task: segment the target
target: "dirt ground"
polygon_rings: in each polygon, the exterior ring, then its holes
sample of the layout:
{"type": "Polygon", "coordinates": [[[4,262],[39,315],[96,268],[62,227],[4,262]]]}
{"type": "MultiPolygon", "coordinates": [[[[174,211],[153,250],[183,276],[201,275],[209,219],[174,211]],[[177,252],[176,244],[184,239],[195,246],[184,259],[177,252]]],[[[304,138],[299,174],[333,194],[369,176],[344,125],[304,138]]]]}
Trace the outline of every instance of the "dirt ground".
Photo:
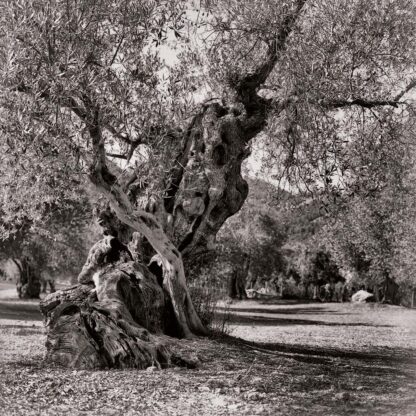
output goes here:
{"type": "MultiPolygon", "coordinates": [[[[416,311],[392,306],[306,303],[302,304],[278,301],[244,301],[231,305],[231,336],[183,342],[188,348],[195,351],[202,362],[200,368],[195,370],[176,368],[155,372],[132,370],[79,371],[54,367],[43,362],[45,333],[36,301],[19,301],[4,295],[0,302],[0,413],[4,415],[281,415],[385,415],[416,416],[416,311]]],[[[219,316],[227,313],[228,305],[220,305],[219,316]]]]}

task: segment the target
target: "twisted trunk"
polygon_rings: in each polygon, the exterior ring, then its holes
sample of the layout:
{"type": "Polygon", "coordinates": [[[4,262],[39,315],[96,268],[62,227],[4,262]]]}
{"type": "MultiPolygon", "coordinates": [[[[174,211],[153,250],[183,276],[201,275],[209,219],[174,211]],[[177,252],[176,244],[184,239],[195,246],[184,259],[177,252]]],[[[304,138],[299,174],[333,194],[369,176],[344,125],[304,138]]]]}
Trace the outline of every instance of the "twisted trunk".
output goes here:
{"type": "Polygon", "coordinates": [[[173,227],[172,238],[185,257],[213,247],[216,235],[226,219],[238,211],[246,199],[248,192],[248,185],[241,175],[241,165],[243,161],[249,154],[247,145],[250,138],[246,136],[239,113],[217,103],[213,103],[204,107],[197,119],[192,125],[192,132],[187,138],[186,153],[182,155],[180,181],[171,182],[165,205],[173,217],[173,227]]]}
{"type": "MultiPolygon", "coordinates": [[[[123,368],[131,367],[140,368],[152,367],[161,368],[173,365],[182,365],[193,368],[198,364],[198,359],[191,354],[173,349],[164,333],[170,317],[166,316],[166,299],[163,290],[158,284],[154,276],[144,267],[132,261],[118,260],[112,263],[99,265],[95,272],[97,277],[94,283],[88,279],[85,266],[81,276],[83,283],[65,290],[53,293],[41,303],[41,310],[46,319],[48,328],[46,360],[69,367],[82,368],[106,368],[110,367],[123,368]]],[[[100,241],[97,246],[105,247],[105,242],[100,241]]],[[[107,257],[115,254],[107,251],[107,257]]]]}

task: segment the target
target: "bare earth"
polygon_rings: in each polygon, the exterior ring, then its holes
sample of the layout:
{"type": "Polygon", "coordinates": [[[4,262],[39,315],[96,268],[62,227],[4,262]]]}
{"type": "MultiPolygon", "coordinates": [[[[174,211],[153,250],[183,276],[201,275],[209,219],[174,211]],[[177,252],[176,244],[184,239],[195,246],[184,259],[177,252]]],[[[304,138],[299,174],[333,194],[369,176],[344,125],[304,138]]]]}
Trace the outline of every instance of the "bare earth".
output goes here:
{"type": "Polygon", "coordinates": [[[43,362],[45,334],[36,303],[1,298],[0,286],[0,406],[2,415],[292,415],[385,415],[416,416],[416,311],[390,306],[340,304],[297,304],[275,301],[271,303],[248,301],[231,305],[233,323],[230,328],[234,337],[227,337],[186,341],[187,346],[197,352],[203,364],[197,371],[177,368],[153,372],[133,370],[77,371],[50,366],[43,362]]]}

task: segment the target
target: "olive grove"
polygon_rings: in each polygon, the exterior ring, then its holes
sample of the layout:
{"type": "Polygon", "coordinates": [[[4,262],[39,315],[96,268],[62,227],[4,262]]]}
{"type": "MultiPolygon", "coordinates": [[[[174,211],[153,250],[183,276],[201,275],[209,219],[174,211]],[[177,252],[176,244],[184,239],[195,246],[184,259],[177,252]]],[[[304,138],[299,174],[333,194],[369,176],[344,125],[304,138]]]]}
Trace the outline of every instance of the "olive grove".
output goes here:
{"type": "Polygon", "coordinates": [[[48,322],[48,359],[67,365],[85,367],[143,367],[175,364],[195,365],[195,361],[170,350],[166,334],[187,338],[208,333],[194,309],[186,281],[186,271],[200,255],[214,248],[216,235],[227,219],[241,209],[249,188],[240,171],[255,138],[260,135],[267,148],[267,160],[275,166],[280,180],[308,189],[314,187],[330,196],[358,186],[365,176],[361,162],[350,156],[359,151],[366,131],[371,131],[373,141],[394,144],[412,116],[411,93],[416,84],[414,76],[415,49],[414,44],[416,5],[410,0],[353,0],[218,1],[86,0],[4,0],[0,7],[1,140],[3,188],[2,211],[19,213],[5,218],[7,233],[19,228],[20,214],[30,226],[46,215],[77,202],[84,191],[101,207],[98,217],[106,236],[93,246],[78,278],[81,284],[49,296],[40,306],[48,322]]]}

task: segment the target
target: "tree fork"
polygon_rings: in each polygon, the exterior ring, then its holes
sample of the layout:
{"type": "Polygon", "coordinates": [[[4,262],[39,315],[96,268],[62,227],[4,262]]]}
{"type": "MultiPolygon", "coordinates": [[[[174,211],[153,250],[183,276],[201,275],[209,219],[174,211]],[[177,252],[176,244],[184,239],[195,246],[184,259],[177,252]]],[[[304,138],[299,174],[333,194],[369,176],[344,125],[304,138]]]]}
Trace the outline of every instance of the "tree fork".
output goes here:
{"type": "Polygon", "coordinates": [[[169,239],[155,217],[151,214],[144,211],[135,210],[127,196],[115,182],[114,177],[109,171],[105,161],[105,152],[103,140],[96,116],[95,122],[90,128],[90,133],[93,140],[94,154],[94,159],[89,177],[91,181],[103,195],[107,197],[113,210],[118,218],[134,230],[140,233],[147,239],[159,256],[163,266],[164,274],[163,285],[169,294],[172,305],[178,325],[184,337],[191,338],[195,334],[206,335],[207,331],[202,324],[193,306],[187,286],[185,276],[181,254],[169,239]]]}

